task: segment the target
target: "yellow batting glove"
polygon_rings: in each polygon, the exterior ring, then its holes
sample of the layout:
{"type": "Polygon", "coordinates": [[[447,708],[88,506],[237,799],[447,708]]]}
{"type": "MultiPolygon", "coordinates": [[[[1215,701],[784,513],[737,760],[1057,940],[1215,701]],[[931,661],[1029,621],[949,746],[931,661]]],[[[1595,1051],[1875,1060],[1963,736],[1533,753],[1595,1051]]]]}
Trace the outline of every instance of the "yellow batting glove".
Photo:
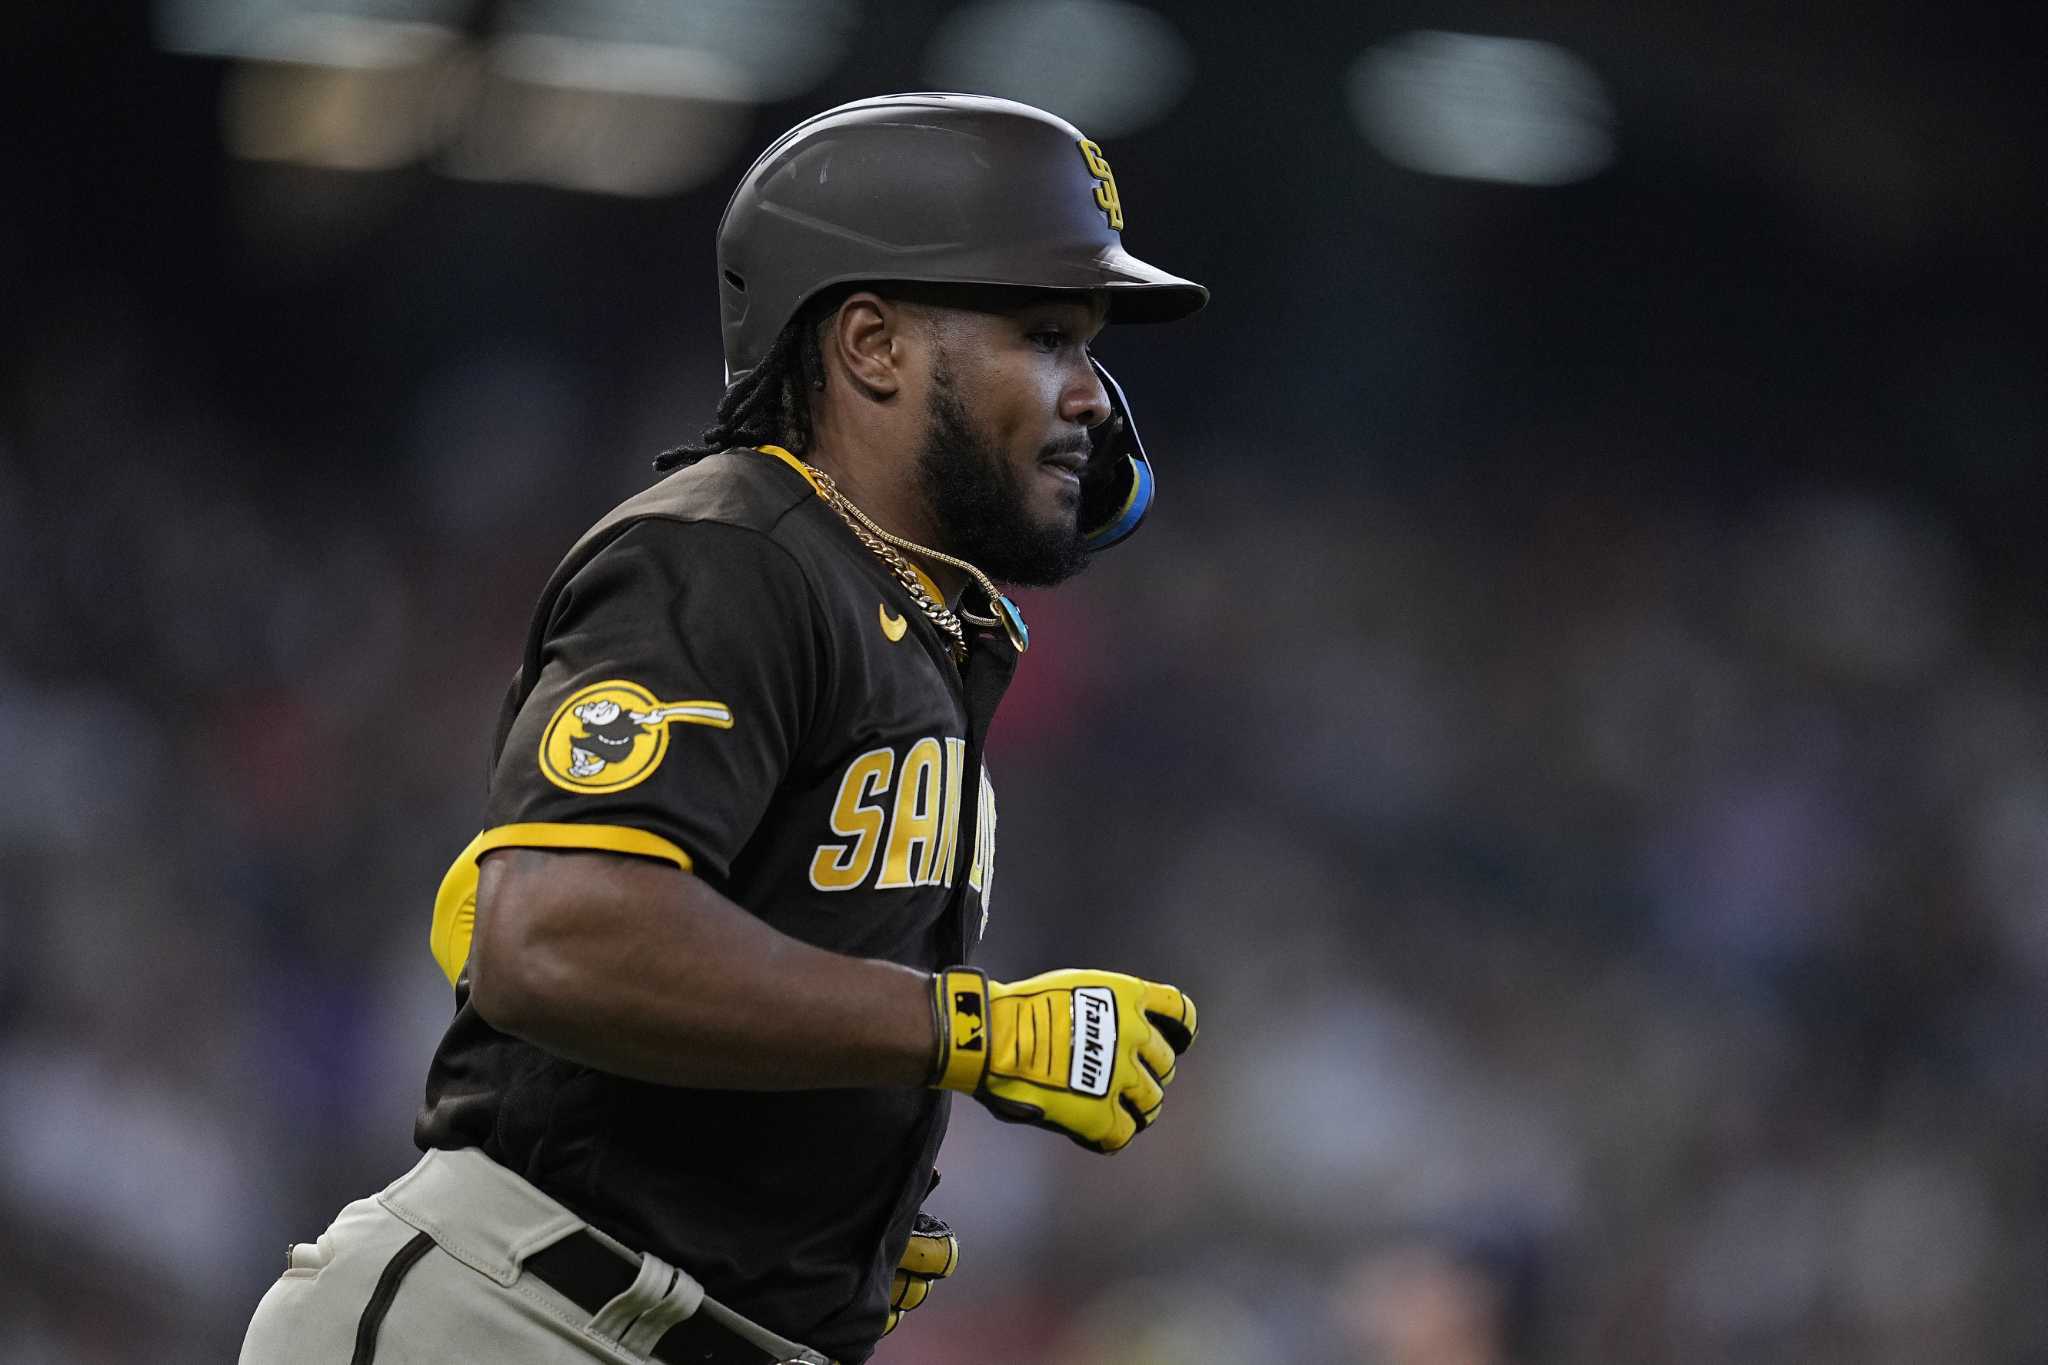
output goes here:
{"type": "Polygon", "coordinates": [[[890,1307],[885,1324],[884,1336],[896,1328],[902,1315],[918,1307],[926,1298],[933,1282],[950,1276],[958,1265],[958,1239],[948,1225],[936,1217],[921,1212],[916,1215],[912,1232],[893,1280],[890,1307]]]}
{"type": "Polygon", "coordinates": [[[1193,1002],[1174,987],[1112,972],[1066,969],[1009,984],[990,982],[980,970],[959,966],[934,974],[934,1006],[938,1046],[932,1085],[970,1094],[1000,1118],[1061,1131],[1085,1148],[1104,1153],[1119,1151],[1157,1118],[1179,1055],[1197,1036],[1197,1014],[1193,1002]]]}

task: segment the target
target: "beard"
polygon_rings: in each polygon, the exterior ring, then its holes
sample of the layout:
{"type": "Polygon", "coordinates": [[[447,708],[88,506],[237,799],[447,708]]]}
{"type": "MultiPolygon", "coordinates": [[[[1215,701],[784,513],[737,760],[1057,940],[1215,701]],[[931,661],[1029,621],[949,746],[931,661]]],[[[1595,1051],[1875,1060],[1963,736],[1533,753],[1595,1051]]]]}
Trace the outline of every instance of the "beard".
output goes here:
{"type": "Polygon", "coordinates": [[[1017,470],[974,425],[943,366],[934,372],[925,438],[917,463],[919,483],[948,551],[972,563],[999,583],[1029,587],[1049,587],[1070,579],[1087,566],[1090,556],[1078,524],[1078,503],[1073,517],[1046,523],[1032,519],[1017,470]]]}

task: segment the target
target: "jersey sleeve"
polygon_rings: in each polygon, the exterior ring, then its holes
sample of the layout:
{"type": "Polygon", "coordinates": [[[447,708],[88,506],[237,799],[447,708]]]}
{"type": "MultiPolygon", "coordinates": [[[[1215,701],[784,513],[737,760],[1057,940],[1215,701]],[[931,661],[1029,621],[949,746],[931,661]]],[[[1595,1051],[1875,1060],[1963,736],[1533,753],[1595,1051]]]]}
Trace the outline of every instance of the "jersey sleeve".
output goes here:
{"type": "Polygon", "coordinates": [[[822,647],[811,590],[796,559],[761,532],[717,523],[652,519],[636,523],[594,555],[559,593],[543,638],[538,682],[514,716],[495,766],[480,845],[471,856],[506,846],[597,849],[662,858],[721,883],[764,815],[817,709],[822,647]]]}

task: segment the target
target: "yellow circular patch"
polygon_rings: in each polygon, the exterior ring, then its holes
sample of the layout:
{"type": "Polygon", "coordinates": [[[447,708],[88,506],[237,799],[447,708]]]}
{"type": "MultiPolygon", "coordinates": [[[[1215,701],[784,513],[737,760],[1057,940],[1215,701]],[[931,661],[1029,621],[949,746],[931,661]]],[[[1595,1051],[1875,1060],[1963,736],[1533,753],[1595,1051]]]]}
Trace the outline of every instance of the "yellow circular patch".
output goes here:
{"type": "Polygon", "coordinates": [[[551,718],[539,745],[539,765],[544,775],[558,787],[577,793],[605,793],[627,789],[643,781],[661,764],[670,740],[662,704],[645,688],[631,681],[609,680],[584,686],[565,700],[551,718]]]}

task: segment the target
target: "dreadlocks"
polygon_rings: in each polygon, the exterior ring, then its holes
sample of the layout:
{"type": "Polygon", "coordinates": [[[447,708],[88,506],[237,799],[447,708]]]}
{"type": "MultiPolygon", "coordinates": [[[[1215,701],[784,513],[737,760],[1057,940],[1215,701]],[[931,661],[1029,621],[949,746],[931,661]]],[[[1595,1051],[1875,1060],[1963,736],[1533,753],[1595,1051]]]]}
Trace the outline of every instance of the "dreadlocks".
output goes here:
{"type": "Polygon", "coordinates": [[[703,431],[696,442],[665,450],[654,461],[655,470],[666,472],[727,449],[774,444],[802,456],[811,442],[810,393],[826,385],[819,337],[819,322],[839,299],[822,297],[798,312],[778,334],[759,363],[727,388],[716,409],[714,423],[703,431]]]}

